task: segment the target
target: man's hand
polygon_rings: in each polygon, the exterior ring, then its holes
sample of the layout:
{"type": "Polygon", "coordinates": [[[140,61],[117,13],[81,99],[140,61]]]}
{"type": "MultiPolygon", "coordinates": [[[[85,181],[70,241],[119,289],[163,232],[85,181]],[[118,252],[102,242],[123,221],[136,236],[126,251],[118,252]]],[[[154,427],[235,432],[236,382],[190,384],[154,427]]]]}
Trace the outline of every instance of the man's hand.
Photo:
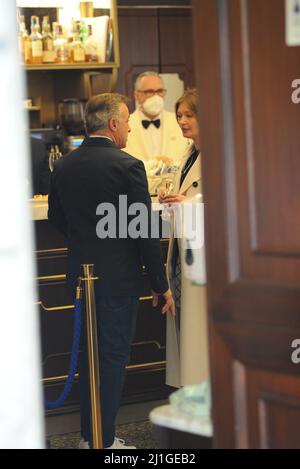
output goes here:
{"type": "MultiPolygon", "coordinates": [[[[163,306],[162,311],[162,315],[169,311],[172,315],[174,318],[175,316],[175,305],[172,293],[170,289],[161,295],[163,296],[165,300],[165,304],[163,306]]],[[[153,300],[152,303],[153,307],[156,307],[158,304],[158,296],[159,296],[156,292],[152,291],[153,300]]]]}

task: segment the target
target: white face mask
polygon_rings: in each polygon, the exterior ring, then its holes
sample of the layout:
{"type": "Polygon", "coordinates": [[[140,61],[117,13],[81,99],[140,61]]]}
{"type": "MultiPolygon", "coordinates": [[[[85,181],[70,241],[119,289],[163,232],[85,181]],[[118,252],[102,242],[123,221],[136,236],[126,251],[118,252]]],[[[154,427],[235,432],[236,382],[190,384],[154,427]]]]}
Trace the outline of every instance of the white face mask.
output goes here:
{"type": "Polygon", "coordinates": [[[154,117],[160,114],[164,107],[164,101],[162,97],[158,95],[154,95],[146,100],[143,104],[142,106],[142,110],[147,114],[154,117]]]}

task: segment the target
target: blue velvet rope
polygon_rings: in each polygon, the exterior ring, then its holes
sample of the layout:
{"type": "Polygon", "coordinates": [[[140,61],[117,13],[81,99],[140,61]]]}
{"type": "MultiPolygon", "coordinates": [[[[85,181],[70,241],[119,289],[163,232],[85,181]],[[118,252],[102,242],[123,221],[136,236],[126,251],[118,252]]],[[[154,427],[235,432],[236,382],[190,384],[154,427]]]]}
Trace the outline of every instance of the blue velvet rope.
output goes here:
{"type": "Polygon", "coordinates": [[[81,309],[82,303],[81,299],[76,299],[75,302],[74,318],[73,335],[73,340],[71,356],[68,377],[63,390],[60,396],[54,401],[49,401],[45,399],[44,401],[46,409],[53,409],[58,407],[62,405],[68,396],[72,388],[74,381],[77,366],[79,350],[80,343],[81,329],[81,309]]]}

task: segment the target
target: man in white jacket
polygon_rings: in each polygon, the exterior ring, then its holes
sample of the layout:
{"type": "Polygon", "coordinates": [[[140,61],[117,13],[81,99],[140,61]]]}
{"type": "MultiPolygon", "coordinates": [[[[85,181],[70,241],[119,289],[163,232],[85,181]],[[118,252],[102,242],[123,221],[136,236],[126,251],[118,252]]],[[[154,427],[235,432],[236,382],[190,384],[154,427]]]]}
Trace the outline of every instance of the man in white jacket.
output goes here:
{"type": "Polygon", "coordinates": [[[156,72],[149,71],[141,74],[136,78],[134,95],[138,106],[136,110],[130,117],[130,125],[131,131],[129,135],[127,145],[124,151],[139,159],[146,161],[155,158],[162,159],[164,162],[180,160],[185,153],[188,143],[187,139],[184,138],[176,120],[175,114],[164,110],[164,97],[166,93],[162,79],[156,72]]]}

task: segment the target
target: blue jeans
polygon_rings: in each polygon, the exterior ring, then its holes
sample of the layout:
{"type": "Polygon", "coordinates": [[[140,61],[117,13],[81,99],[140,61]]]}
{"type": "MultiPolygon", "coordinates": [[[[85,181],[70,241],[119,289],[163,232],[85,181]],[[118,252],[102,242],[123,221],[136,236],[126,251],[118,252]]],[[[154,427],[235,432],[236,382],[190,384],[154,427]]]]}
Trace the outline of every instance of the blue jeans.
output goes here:
{"type": "MultiPolygon", "coordinates": [[[[103,445],[104,448],[112,445],[115,435],[115,422],[120,403],[121,396],[125,375],[125,367],[129,363],[131,342],[134,336],[139,301],[138,297],[96,297],[96,307],[98,340],[100,373],[100,390],[102,425],[103,445]]],[[[81,436],[87,441],[91,442],[90,396],[89,389],[89,380],[86,335],[86,327],[84,323],[83,328],[81,354],[79,365],[80,407],[81,421],[81,436]]]]}

